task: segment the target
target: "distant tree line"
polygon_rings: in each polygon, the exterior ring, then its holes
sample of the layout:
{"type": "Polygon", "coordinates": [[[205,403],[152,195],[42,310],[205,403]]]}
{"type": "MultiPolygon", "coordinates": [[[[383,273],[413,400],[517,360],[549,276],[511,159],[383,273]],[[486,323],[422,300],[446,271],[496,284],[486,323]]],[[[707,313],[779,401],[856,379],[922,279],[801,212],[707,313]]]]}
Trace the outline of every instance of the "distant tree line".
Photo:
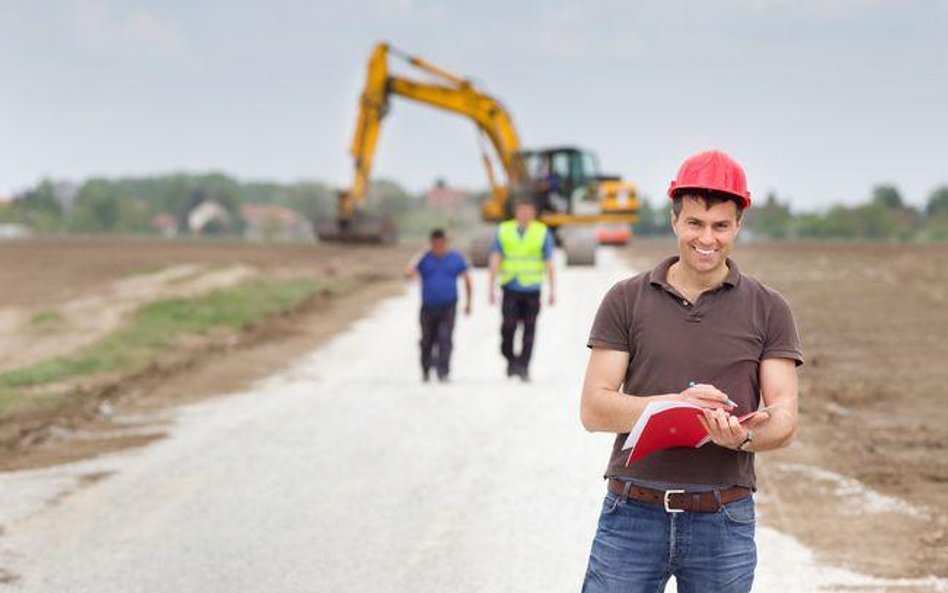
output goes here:
{"type": "MultiPolygon", "coordinates": [[[[93,233],[148,234],[159,232],[155,225],[156,217],[172,220],[180,233],[186,232],[187,218],[192,209],[205,200],[214,200],[232,215],[237,225],[221,232],[240,233],[240,207],[247,203],[277,204],[294,210],[313,223],[335,215],[337,194],[325,183],[309,181],[285,184],[269,182],[242,182],[222,173],[182,174],[111,179],[93,178],[77,185],[45,179],[6,203],[0,203],[0,223],[18,223],[40,233],[93,233]]],[[[822,213],[793,213],[787,202],[771,192],[744,215],[745,232],[749,237],[775,240],[800,238],[920,241],[948,241],[948,184],[932,190],[923,209],[907,204],[896,186],[881,184],[873,188],[867,202],[853,206],[837,205],[822,213]]],[[[365,204],[370,211],[394,216],[403,223],[427,228],[433,221],[418,215],[424,201],[422,196],[412,194],[393,181],[379,180],[371,184],[365,204]]],[[[640,197],[639,219],[633,230],[640,236],[669,235],[670,204],[665,200],[657,207],[640,197]]]]}
{"type": "MultiPolygon", "coordinates": [[[[314,223],[336,213],[336,193],[322,182],[302,182],[287,184],[264,182],[242,182],[222,173],[176,174],[116,179],[92,178],[78,185],[45,180],[16,196],[10,202],[0,205],[0,223],[19,223],[39,233],[102,233],[147,234],[156,232],[155,217],[172,218],[181,233],[186,230],[187,218],[192,209],[205,200],[214,200],[228,211],[239,224],[227,232],[239,233],[240,209],[244,203],[277,204],[294,210],[314,223]]],[[[394,182],[382,180],[372,184],[367,197],[368,209],[389,214],[397,214],[416,205],[420,198],[411,195],[394,182]]]]}
{"type": "MultiPolygon", "coordinates": [[[[835,205],[823,213],[793,213],[786,201],[780,200],[776,193],[772,192],[746,212],[743,220],[744,232],[754,238],[778,240],[802,238],[811,239],[848,239],[914,241],[948,241],[948,185],[941,186],[932,191],[922,209],[906,203],[898,189],[894,185],[880,184],[874,187],[867,202],[852,206],[835,205]]],[[[634,230],[640,236],[671,235],[669,224],[670,202],[656,209],[646,200],[640,199],[641,209],[634,230]]]]}

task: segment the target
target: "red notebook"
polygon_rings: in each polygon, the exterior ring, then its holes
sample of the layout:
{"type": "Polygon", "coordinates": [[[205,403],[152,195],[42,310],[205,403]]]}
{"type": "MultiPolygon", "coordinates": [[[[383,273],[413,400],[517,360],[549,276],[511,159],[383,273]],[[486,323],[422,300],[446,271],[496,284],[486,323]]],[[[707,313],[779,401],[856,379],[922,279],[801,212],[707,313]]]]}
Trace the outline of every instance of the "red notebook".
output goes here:
{"type": "MultiPolygon", "coordinates": [[[[701,414],[701,407],[689,403],[670,401],[649,402],[633,427],[622,449],[631,449],[626,466],[656,451],[674,447],[692,447],[697,448],[710,441],[710,436],[698,419],[701,414]]],[[[766,408],[737,417],[742,423],[756,414],[765,410],[766,408]]]]}

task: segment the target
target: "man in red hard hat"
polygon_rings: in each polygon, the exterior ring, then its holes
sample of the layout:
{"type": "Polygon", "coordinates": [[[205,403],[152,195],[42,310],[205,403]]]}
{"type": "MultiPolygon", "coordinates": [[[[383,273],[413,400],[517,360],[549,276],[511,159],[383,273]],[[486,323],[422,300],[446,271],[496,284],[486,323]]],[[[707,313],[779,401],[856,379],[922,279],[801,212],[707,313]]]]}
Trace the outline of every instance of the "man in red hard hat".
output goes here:
{"type": "Polygon", "coordinates": [[[711,150],[686,158],[668,192],[672,202],[671,225],[677,238],[678,254],[662,261],[653,269],[618,283],[604,296],[587,341],[591,350],[582,391],[581,420],[587,430],[617,433],[606,475],[608,487],[590,556],[583,591],[660,592],[671,575],[676,578],[679,593],[750,592],[756,563],[754,454],[789,445],[797,426],[798,367],[804,358],[790,306],[779,293],[743,273],[729,257],[741,226],[741,215],[751,202],[742,166],[721,151],[711,150]],[[627,464],[628,451],[621,450],[630,430],[652,402],[678,402],[696,405],[711,442],[697,448],[668,448],[627,464]],[[738,417],[765,408],[742,423],[738,417]]]}

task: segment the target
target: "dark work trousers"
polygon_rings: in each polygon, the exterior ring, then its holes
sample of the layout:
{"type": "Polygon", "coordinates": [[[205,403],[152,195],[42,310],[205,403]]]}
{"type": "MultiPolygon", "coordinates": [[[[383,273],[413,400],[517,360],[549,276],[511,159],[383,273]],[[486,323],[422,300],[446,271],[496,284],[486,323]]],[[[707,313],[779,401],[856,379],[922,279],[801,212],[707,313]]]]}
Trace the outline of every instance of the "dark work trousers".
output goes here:
{"type": "Polygon", "coordinates": [[[420,312],[420,321],[422,330],[421,345],[421,363],[423,371],[427,373],[433,366],[436,370],[439,377],[446,377],[450,370],[450,359],[452,348],[452,337],[456,312],[456,301],[445,305],[435,306],[423,305],[420,312]]]}
{"type": "Polygon", "coordinates": [[[502,301],[501,352],[512,367],[525,370],[529,367],[533,346],[536,320],[541,306],[541,297],[539,291],[531,292],[522,292],[504,288],[502,301]],[[515,334],[519,326],[523,326],[522,345],[519,355],[514,353],[515,334]]]}

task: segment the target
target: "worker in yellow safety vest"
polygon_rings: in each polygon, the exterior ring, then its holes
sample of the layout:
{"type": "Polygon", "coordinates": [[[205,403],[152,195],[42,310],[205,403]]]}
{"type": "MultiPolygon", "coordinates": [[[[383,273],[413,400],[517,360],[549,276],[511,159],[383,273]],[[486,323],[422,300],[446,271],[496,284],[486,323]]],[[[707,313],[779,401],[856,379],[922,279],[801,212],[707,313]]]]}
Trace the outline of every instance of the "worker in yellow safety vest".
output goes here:
{"type": "Polygon", "coordinates": [[[552,262],[554,243],[552,231],[544,224],[536,220],[537,211],[533,201],[520,199],[515,206],[515,218],[500,224],[491,250],[489,270],[489,301],[492,306],[496,301],[496,281],[499,272],[502,295],[501,351],[507,362],[507,377],[519,376],[523,381],[529,381],[529,368],[533,347],[536,321],[541,305],[541,289],[545,275],[549,284],[548,304],[553,307],[555,300],[555,271],[552,262]],[[514,350],[514,340],[517,329],[522,326],[522,344],[518,355],[514,350]]]}

